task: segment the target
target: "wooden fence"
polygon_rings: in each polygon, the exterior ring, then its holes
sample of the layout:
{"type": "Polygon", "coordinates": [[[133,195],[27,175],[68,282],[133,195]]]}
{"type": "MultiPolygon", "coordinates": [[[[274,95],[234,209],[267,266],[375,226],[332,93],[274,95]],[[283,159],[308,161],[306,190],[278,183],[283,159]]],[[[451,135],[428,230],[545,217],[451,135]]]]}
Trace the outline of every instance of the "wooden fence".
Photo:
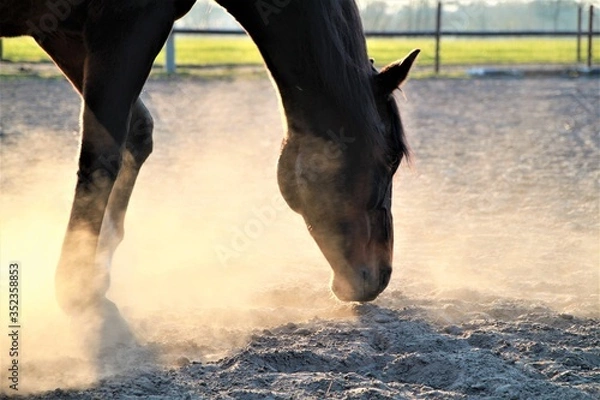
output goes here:
{"type": "MultiPolygon", "coordinates": [[[[577,29],[573,31],[464,31],[442,30],[442,2],[440,1],[437,6],[435,29],[431,31],[409,31],[383,32],[371,31],[366,32],[366,37],[429,37],[435,41],[434,69],[436,73],[440,72],[441,65],[442,37],[486,37],[490,38],[497,37],[574,37],[577,41],[577,49],[576,60],[580,64],[583,60],[582,51],[583,38],[587,37],[586,63],[588,68],[592,68],[593,50],[592,44],[594,36],[598,36],[600,32],[594,30],[594,6],[590,5],[585,11],[583,5],[578,5],[577,22],[577,29]],[[586,31],[583,26],[583,15],[584,11],[588,12],[588,24],[586,31]]],[[[172,31],[166,43],[166,57],[165,68],[168,74],[176,74],[176,60],[175,35],[245,35],[243,30],[217,30],[195,29],[176,29],[172,31]]],[[[2,41],[0,37],[0,60],[3,60],[2,41]]]]}
{"type": "MultiPolygon", "coordinates": [[[[435,30],[429,31],[405,31],[387,32],[368,31],[364,34],[368,37],[428,37],[435,40],[434,72],[439,74],[441,66],[442,37],[485,37],[489,38],[500,37],[574,37],[577,41],[577,50],[576,59],[578,63],[582,62],[582,48],[583,36],[587,37],[586,65],[589,69],[592,65],[593,54],[592,47],[594,35],[600,35],[598,31],[594,32],[593,20],[595,7],[591,4],[587,10],[589,23],[586,32],[582,25],[584,9],[583,5],[578,5],[577,22],[577,31],[540,31],[536,30],[518,31],[463,31],[441,30],[442,24],[442,2],[440,1],[437,6],[435,30]]],[[[218,30],[196,29],[179,29],[175,28],[166,43],[166,57],[165,68],[167,73],[172,74],[176,73],[176,66],[175,35],[245,35],[243,30],[218,30]]]]}

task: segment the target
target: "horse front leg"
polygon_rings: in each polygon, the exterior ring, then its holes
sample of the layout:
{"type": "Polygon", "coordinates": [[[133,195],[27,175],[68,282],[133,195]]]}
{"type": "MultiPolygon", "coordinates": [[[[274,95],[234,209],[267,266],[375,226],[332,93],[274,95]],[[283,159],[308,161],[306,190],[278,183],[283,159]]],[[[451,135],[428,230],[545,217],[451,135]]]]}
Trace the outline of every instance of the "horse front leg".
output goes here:
{"type": "Polygon", "coordinates": [[[110,8],[101,8],[87,23],[84,36],[87,52],[84,68],[83,81],[82,141],[77,184],[69,222],[56,274],[56,291],[59,304],[69,314],[83,314],[93,310],[112,313],[116,307],[105,298],[110,282],[109,271],[97,261],[100,242],[100,233],[106,216],[117,221],[121,220],[137,173],[129,174],[134,169],[121,167],[129,165],[128,157],[125,152],[132,115],[140,112],[137,100],[154,60],[170,31],[173,21],[172,5],[149,3],[142,12],[135,8],[114,10],[110,8]],[[119,206],[114,208],[115,214],[111,214],[109,207],[111,195],[119,206]],[[115,27],[115,21],[124,23],[115,27]],[[122,183],[116,183],[120,174],[122,183]]]}
{"type": "Polygon", "coordinates": [[[124,221],[127,209],[137,177],[144,162],[152,152],[153,144],[152,138],[153,126],[153,118],[139,97],[132,110],[128,133],[120,170],[109,199],[100,234],[97,257],[100,265],[104,265],[106,270],[110,269],[114,252],[124,236],[124,221]]]}
{"type": "Polygon", "coordinates": [[[73,327],[82,335],[84,347],[90,357],[96,361],[99,372],[116,365],[116,351],[124,347],[129,348],[136,343],[136,339],[114,303],[105,297],[110,284],[109,271],[98,263],[99,236],[111,193],[114,189],[116,179],[122,166],[123,152],[127,129],[128,110],[97,106],[93,108],[86,103],[84,107],[82,118],[83,135],[75,195],[55,279],[57,300],[62,309],[72,316],[73,327]],[[103,115],[112,114],[113,125],[100,122],[103,115]]]}
{"type": "Polygon", "coordinates": [[[121,166],[123,146],[126,136],[126,121],[129,110],[113,110],[114,126],[107,126],[98,118],[99,106],[91,107],[86,102],[82,115],[82,140],[76,188],[70,216],[56,273],[56,290],[58,303],[67,313],[76,315],[101,306],[105,299],[105,294],[109,286],[109,275],[106,269],[98,267],[96,259],[100,231],[110,195],[121,166]]]}
{"type": "MultiPolygon", "coordinates": [[[[95,116],[95,111],[88,106],[93,103],[95,108],[102,108],[101,94],[88,90],[88,94],[84,94],[84,74],[86,65],[91,66],[94,61],[87,60],[90,56],[84,42],[83,35],[66,33],[43,39],[36,38],[40,46],[46,51],[84,99],[84,107],[82,115],[82,140],[76,189],[70,217],[56,274],[56,291],[59,304],[68,314],[76,315],[91,307],[100,304],[109,284],[109,277],[106,271],[97,268],[94,261],[96,251],[98,232],[102,223],[103,212],[112,189],[114,178],[119,171],[122,155],[123,129],[114,129],[110,133],[109,126],[99,122],[95,116]]],[[[118,110],[115,118],[126,119],[129,110],[118,110]]],[[[97,78],[92,75],[87,78],[89,87],[93,87],[97,78]]]]}

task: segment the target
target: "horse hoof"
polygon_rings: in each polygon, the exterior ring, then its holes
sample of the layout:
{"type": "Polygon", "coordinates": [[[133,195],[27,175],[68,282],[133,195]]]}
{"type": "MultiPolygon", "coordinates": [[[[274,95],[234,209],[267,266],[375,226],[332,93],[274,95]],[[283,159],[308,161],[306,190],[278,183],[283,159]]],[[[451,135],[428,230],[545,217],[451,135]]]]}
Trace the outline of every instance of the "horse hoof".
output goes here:
{"type": "Polygon", "coordinates": [[[76,329],[83,339],[84,346],[93,358],[101,358],[110,357],[125,349],[137,348],[139,344],[126,321],[122,316],[115,304],[107,299],[103,300],[86,308],[84,312],[79,312],[73,316],[72,321],[74,329],[76,329]]]}

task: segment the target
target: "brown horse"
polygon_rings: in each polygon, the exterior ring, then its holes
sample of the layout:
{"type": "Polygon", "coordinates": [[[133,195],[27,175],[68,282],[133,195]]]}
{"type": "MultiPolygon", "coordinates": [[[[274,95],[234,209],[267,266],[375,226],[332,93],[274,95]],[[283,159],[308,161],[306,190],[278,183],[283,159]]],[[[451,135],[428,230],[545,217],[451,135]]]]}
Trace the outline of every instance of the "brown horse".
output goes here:
{"type": "MultiPolygon", "coordinates": [[[[287,127],[278,168],[279,187],[289,206],[304,217],[309,231],[334,270],[332,289],[339,299],[349,301],[371,301],[388,285],[391,273],[393,238],[391,208],[392,178],[401,160],[408,153],[397,107],[391,94],[405,79],[419,50],[377,72],[368,59],[362,26],[354,0],[217,0],[246,30],[258,47],[278,89],[287,121],[287,127]]],[[[82,96],[82,137],[77,184],[69,222],[56,274],[57,300],[66,312],[76,314],[92,309],[115,310],[105,296],[109,283],[108,263],[123,234],[124,215],[140,168],[152,150],[152,118],[139,97],[152,65],[175,21],[189,11],[195,0],[0,0],[0,36],[31,35],[50,56],[82,96]]]]}

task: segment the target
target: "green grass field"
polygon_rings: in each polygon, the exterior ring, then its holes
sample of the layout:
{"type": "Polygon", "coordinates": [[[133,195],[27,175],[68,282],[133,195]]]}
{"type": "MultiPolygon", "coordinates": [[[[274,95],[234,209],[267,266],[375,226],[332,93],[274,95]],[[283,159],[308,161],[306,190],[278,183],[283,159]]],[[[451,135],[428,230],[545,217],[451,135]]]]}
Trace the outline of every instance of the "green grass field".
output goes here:
{"type": "MultiPolygon", "coordinates": [[[[506,65],[533,64],[574,64],[576,60],[576,42],[574,38],[514,38],[492,39],[469,39],[443,38],[441,48],[441,65],[464,65],[483,64],[506,65]]],[[[262,64],[261,58],[253,43],[246,37],[185,36],[180,34],[176,39],[176,58],[178,66],[232,65],[241,64],[262,64]]],[[[426,38],[389,38],[371,38],[368,42],[370,56],[375,59],[379,66],[402,57],[413,48],[421,48],[422,52],[418,62],[420,66],[434,65],[434,40],[426,38]]],[[[15,62],[44,62],[50,61],[43,51],[29,38],[3,39],[3,59],[15,62]]],[[[594,42],[594,65],[600,64],[600,39],[594,42]]],[[[588,43],[584,40],[582,44],[582,54],[585,60],[588,43]]],[[[164,49],[157,58],[157,64],[164,64],[164,49]]]]}

